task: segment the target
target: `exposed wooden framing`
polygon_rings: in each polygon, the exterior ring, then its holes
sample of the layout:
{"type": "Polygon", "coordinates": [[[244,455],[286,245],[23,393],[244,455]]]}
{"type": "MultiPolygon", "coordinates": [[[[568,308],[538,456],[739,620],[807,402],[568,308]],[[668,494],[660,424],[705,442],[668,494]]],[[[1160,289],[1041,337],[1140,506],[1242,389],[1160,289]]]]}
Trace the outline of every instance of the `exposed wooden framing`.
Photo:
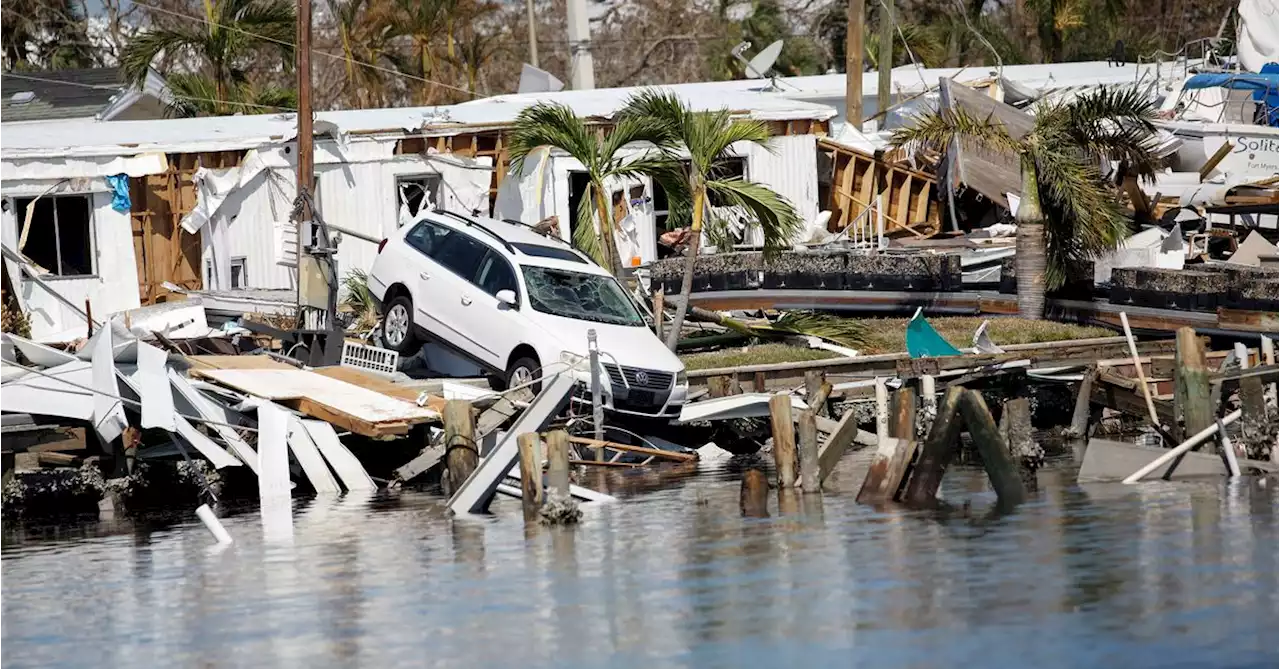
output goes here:
{"type": "Polygon", "coordinates": [[[844,229],[883,195],[885,204],[881,208],[887,222],[886,232],[905,231],[918,237],[925,237],[938,232],[941,224],[939,208],[935,203],[936,179],[933,175],[899,165],[880,157],[869,155],[843,145],[819,139],[819,150],[831,152],[833,169],[832,184],[840,184],[831,191],[829,208],[839,212],[835,222],[836,229],[844,229]]]}

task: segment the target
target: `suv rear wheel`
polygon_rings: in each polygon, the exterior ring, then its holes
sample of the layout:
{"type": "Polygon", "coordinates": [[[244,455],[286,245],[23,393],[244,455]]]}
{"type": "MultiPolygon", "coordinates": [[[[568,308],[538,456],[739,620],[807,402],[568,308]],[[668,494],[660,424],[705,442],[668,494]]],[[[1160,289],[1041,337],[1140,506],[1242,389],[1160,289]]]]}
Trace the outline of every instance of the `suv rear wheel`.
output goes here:
{"type": "Polygon", "coordinates": [[[516,392],[509,396],[510,398],[525,401],[532,401],[541,390],[541,365],[536,358],[528,356],[521,356],[512,362],[506,371],[506,385],[508,389],[534,382],[533,385],[516,392]]]}
{"type": "Polygon", "coordinates": [[[384,312],[381,327],[383,345],[404,355],[413,355],[421,346],[414,333],[413,312],[412,304],[409,297],[402,295],[396,297],[388,302],[384,312]]]}

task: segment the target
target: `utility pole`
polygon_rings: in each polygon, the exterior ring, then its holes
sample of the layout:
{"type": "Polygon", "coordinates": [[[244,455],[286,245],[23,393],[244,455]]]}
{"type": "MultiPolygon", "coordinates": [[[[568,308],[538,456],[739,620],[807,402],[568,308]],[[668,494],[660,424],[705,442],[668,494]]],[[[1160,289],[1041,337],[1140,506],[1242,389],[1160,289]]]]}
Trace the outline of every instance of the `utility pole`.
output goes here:
{"type": "MultiPolygon", "coordinates": [[[[314,197],[314,172],[310,50],[311,38],[311,0],[298,0],[295,57],[298,90],[296,184],[299,198],[305,193],[314,197]]],[[[295,222],[297,235],[297,276],[298,292],[297,329],[321,329],[329,326],[315,321],[316,308],[324,310],[324,305],[316,303],[314,282],[321,279],[316,261],[306,250],[312,245],[311,224],[314,214],[309,200],[304,199],[295,222]]]]}
{"type": "MultiPolygon", "coordinates": [[[[877,112],[882,112],[892,106],[891,95],[891,84],[893,61],[893,48],[895,28],[894,5],[894,0],[878,0],[881,4],[880,15],[879,48],[877,58],[878,79],[877,96],[877,112]]],[[[879,124],[882,128],[886,118],[881,114],[879,124]]]]}
{"type": "Polygon", "coordinates": [[[850,0],[848,5],[846,47],[846,121],[856,130],[861,131],[861,122],[863,117],[862,96],[862,89],[865,13],[864,0],[850,0]]]}
{"type": "Polygon", "coordinates": [[[534,67],[539,67],[538,53],[536,31],[536,22],[534,8],[534,0],[526,0],[526,4],[529,36],[529,55],[530,59],[529,63],[534,67]]]}
{"type": "Polygon", "coordinates": [[[590,31],[586,4],[586,0],[567,0],[567,31],[571,54],[570,65],[570,87],[575,90],[594,89],[594,68],[590,45],[590,31]]]}

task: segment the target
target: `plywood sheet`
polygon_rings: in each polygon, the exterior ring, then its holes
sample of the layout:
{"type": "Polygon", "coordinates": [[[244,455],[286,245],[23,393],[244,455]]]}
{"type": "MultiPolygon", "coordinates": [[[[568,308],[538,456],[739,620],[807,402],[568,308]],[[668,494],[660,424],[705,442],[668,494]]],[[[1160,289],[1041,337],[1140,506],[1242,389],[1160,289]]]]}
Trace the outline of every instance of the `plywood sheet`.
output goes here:
{"type": "MultiPolygon", "coordinates": [[[[362,387],[391,397],[395,397],[415,404],[421,390],[396,384],[377,376],[352,367],[334,366],[329,366],[310,370],[314,373],[362,387]]],[[[445,398],[429,394],[426,407],[438,412],[443,411],[445,398]]]]}
{"type": "Polygon", "coordinates": [[[198,375],[224,385],[258,397],[283,402],[299,400],[298,410],[363,434],[372,429],[369,424],[391,423],[407,424],[439,420],[439,413],[382,393],[309,371],[293,369],[225,369],[221,370],[192,370],[198,375]],[[354,420],[350,423],[344,422],[336,413],[354,420]]]}
{"type": "Polygon", "coordinates": [[[193,355],[185,357],[195,368],[202,369],[280,369],[289,370],[298,368],[264,355],[193,355]]]}

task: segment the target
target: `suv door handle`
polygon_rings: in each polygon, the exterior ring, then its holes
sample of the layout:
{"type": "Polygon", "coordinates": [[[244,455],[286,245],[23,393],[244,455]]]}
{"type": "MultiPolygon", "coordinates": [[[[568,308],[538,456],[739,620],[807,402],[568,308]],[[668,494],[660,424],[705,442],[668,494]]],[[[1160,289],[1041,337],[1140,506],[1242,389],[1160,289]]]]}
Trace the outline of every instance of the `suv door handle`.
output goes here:
{"type": "Polygon", "coordinates": [[[420,279],[425,280],[429,280],[430,278],[430,274],[424,271],[425,272],[420,272],[419,277],[420,275],[420,279]]]}
{"type": "Polygon", "coordinates": [[[469,297],[465,295],[461,297],[461,302],[464,306],[468,306],[472,303],[472,299],[469,297]]]}

